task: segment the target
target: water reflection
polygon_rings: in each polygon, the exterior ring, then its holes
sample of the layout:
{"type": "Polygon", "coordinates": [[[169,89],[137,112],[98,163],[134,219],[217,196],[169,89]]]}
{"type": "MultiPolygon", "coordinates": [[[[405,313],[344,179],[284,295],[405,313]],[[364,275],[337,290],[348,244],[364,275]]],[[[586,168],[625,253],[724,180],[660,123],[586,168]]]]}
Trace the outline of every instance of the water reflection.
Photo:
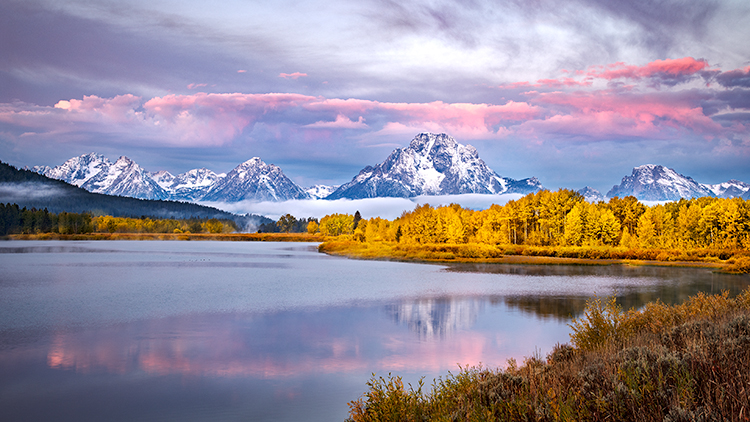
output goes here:
{"type": "Polygon", "coordinates": [[[475,299],[440,298],[438,299],[425,299],[402,302],[401,304],[387,306],[386,310],[395,322],[406,325],[410,330],[418,334],[420,339],[431,339],[435,337],[444,338],[461,329],[469,329],[476,321],[479,314],[482,310],[482,301],[475,299]]]}
{"type": "Polygon", "coordinates": [[[503,364],[511,355],[503,345],[498,343],[495,332],[469,331],[484,307],[479,299],[446,299],[410,302],[384,306],[390,318],[382,319],[381,307],[329,309],[312,312],[287,311],[264,315],[198,315],[167,318],[79,331],[59,331],[52,335],[46,354],[46,365],[51,368],[87,374],[100,372],[120,374],[141,373],[156,375],[173,374],[218,377],[255,377],[265,379],[276,379],[322,373],[376,372],[403,369],[436,372],[455,368],[455,364],[503,364]],[[407,326],[408,330],[394,330],[393,322],[407,326]]]}
{"type": "Polygon", "coordinates": [[[734,295],[748,285],[748,277],[726,276],[699,269],[612,266],[606,267],[477,265],[430,265],[340,259],[317,253],[313,245],[221,242],[146,242],[8,242],[0,245],[0,408],[7,420],[99,421],[224,420],[321,421],[344,420],[348,401],[358,398],[371,374],[397,373],[413,383],[424,375],[429,380],[465,365],[503,366],[509,357],[520,359],[536,351],[547,353],[557,342],[568,342],[570,317],[581,315],[588,297],[615,294],[625,307],[639,307],[658,298],[667,303],[679,302],[699,291],[713,293],[728,289],[734,295]]]}
{"type": "Polygon", "coordinates": [[[614,281],[599,292],[593,291],[589,294],[577,294],[573,292],[563,295],[556,294],[512,295],[492,298],[493,302],[503,302],[508,306],[541,318],[554,318],[564,322],[579,316],[585,311],[586,302],[596,296],[604,297],[615,296],[618,303],[625,309],[637,309],[657,300],[667,304],[678,304],[699,293],[716,294],[727,291],[731,296],[735,296],[750,286],[750,277],[718,273],[710,270],[699,268],[678,268],[670,267],[617,265],[605,266],[580,266],[558,265],[530,266],[486,264],[454,264],[445,269],[450,272],[529,276],[542,279],[547,278],[557,284],[563,284],[566,279],[579,280],[604,278],[614,281]]]}

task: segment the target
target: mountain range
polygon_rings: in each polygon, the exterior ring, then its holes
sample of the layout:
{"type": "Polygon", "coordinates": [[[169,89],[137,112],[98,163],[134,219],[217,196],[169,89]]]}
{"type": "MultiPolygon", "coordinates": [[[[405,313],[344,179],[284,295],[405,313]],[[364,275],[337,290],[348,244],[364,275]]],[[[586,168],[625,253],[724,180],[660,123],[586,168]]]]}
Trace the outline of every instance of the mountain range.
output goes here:
{"type": "MultiPolygon", "coordinates": [[[[422,195],[493,194],[515,193],[524,194],[544,189],[536,177],[518,180],[501,176],[486,165],[473,146],[461,144],[447,134],[419,133],[406,148],[395,149],[381,164],[365,167],[349,182],[339,186],[317,185],[304,189],[287,177],[279,167],[255,157],[242,163],[228,173],[216,173],[206,168],[194,169],[176,176],[166,171],[148,172],[124,155],[113,163],[101,154],[92,153],[75,157],[56,167],[34,167],[30,170],[52,178],[62,180],[91,192],[137,198],[197,202],[282,201],[297,199],[354,199],[384,197],[413,197],[422,195]]],[[[662,165],[646,164],[634,168],[630,176],[626,176],[605,195],[589,186],[578,191],[591,203],[616,196],[633,196],[641,200],[670,201],[694,197],[742,197],[750,200],[750,184],[736,180],[731,180],[718,184],[703,184],[662,165]]]]}
{"type": "Polygon", "coordinates": [[[616,185],[605,195],[610,198],[616,196],[622,197],[630,195],[642,200],[659,201],[675,201],[681,198],[704,197],[720,197],[724,198],[741,197],[750,200],[750,184],[735,180],[713,185],[700,183],[689,177],[678,173],[674,170],[660,165],[646,164],[634,168],[631,175],[623,177],[620,185],[616,185]]]}
{"type": "Polygon", "coordinates": [[[286,176],[278,166],[267,164],[257,157],[251,158],[227,173],[218,174],[205,168],[191,170],[176,176],[166,171],[148,172],[124,155],[113,163],[101,154],[92,153],[75,157],[56,167],[38,166],[30,169],[51,178],[62,180],[91,192],[145,199],[161,199],[194,202],[236,202],[244,200],[261,201],[283,201],[297,199],[352,199],[382,197],[410,197],[426,195],[527,193],[543,189],[536,177],[519,180],[499,176],[482,161],[474,147],[460,144],[446,134],[423,133],[416,136],[406,148],[397,149],[381,164],[366,167],[349,183],[339,186],[316,185],[305,190],[286,176]]]}
{"type": "Polygon", "coordinates": [[[29,170],[19,169],[0,161],[0,203],[15,203],[20,207],[46,209],[51,213],[70,212],[78,213],[90,212],[96,215],[110,215],[118,217],[136,217],[147,216],[155,218],[188,218],[209,219],[214,218],[232,220],[245,231],[252,231],[256,227],[266,224],[274,224],[273,220],[259,215],[249,214],[239,215],[202,205],[192,203],[160,200],[150,200],[94,193],[60,180],[53,179],[29,170]]]}

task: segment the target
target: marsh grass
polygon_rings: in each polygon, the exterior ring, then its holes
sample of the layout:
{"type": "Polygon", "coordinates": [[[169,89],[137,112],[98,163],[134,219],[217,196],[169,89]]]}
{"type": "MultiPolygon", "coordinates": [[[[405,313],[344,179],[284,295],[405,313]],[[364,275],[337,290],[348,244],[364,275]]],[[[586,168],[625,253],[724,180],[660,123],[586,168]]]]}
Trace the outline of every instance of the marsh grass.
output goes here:
{"type": "Polygon", "coordinates": [[[612,299],[589,301],[586,312],[572,323],[571,345],[557,345],[545,359],[535,355],[518,365],[512,359],[506,369],[491,369],[479,367],[460,368],[459,372],[434,381],[430,391],[425,391],[422,381],[416,388],[404,386],[399,376],[373,377],[368,384],[369,390],[359,399],[350,403],[350,421],[658,421],[750,421],[750,288],[735,298],[730,298],[727,293],[716,295],[697,294],[681,305],[650,304],[642,309],[623,312],[612,299]]]}
{"type": "Polygon", "coordinates": [[[448,244],[450,243],[428,244],[404,243],[383,241],[369,242],[362,242],[341,237],[329,238],[319,246],[319,251],[327,253],[363,259],[384,259],[410,261],[441,262],[473,262],[551,265],[569,264],[588,265],[610,265],[614,264],[707,267],[733,273],[750,273],[750,252],[743,250],[724,250],[702,249],[679,250],[637,249],[608,246],[553,246],[497,245],[474,243],[448,244]]]}

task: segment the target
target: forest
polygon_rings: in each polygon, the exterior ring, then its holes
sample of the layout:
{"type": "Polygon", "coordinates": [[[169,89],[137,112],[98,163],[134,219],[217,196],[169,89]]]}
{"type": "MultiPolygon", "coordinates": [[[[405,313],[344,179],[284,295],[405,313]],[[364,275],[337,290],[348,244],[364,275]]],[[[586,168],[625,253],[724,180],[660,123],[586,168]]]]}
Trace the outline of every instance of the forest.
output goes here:
{"type": "Polygon", "coordinates": [[[497,245],[562,246],[619,246],[648,249],[687,249],[691,248],[750,249],[750,203],[740,198],[725,199],[707,197],[688,199],[651,206],[646,206],[633,197],[613,198],[607,202],[589,203],[579,194],[570,190],[562,189],[555,192],[545,190],[530,194],[502,205],[493,205],[488,209],[479,211],[463,208],[456,204],[434,208],[428,204],[422,205],[392,221],[379,218],[363,219],[355,223],[355,216],[340,214],[328,215],[309,230],[328,235],[348,234],[361,241],[391,241],[420,244],[454,244],[477,243],[497,245]]]}
{"type": "MultiPolygon", "coordinates": [[[[430,259],[489,258],[504,254],[517,254],[577,258],[644,259],[664,261],[689,261],[710,259],[743,261],[738,266],[750,266],[750,203],[740,198],[725,199],[707,197],[688,199],[650,206],[644,205],[633,196],[612,198],[607,202],[589,203],[579,194],[571,190],[563,189],[556,191],[544,190],[480,211],[463,208],[457,204],[437,207],[422,205],[392,221],[376,217],[358,220],[353,215],[339,214],[327,215],[316,225],[309,225],[308,231],[355,242],[343,248],[369,248],[371,256],[396,254],[401,257],[417,256],[430,259]]],[[[342,244],[323,245],[323,250],[331,251],[342,244]]]]}
{"type": "Polygon", "coordinates": [[[113,233],[210,233],[214,234],[236,232],[238,228],[235,222],[229,219],[204,218],[176,219],[154,219],[147,217],[136,218],[105,216],[93,216],[89,213],[71,213],[67,212],[51,213],[46,209],[41,210],[21,208],[16,204],[0,204],[0,235],[4,236],[10,234],[32,234],[51,233],[64,234],[113,233]]]}

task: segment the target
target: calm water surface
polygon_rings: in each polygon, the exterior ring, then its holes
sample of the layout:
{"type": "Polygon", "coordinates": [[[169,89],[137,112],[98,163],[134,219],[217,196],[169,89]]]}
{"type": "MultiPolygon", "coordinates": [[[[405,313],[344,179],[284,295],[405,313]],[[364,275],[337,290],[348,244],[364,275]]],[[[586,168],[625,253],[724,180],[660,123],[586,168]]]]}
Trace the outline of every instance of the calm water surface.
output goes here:
{"type": "Polygon", "coordinates": [[[0,406],[4,420],[25,421],[342,421],[348,414],[348,402],[361,396],[372,373],[396,373],[413,383],[421,377],[433,378],[458,369],[458,365],[504,366],[507,359],[548,353],[556,343],[569,341],[569,319],[581,313],[587,298],[615,294],[625,307],[637,307],[657,298],[671,304],[699,291],[736,293],[750,284],[747,276],[718,275],[706,270],[669,268],[469,265],[433,265],[351,260],[318,254],[315,245],[299,243],[210,242],[87,242],[17,241],[0,243],[0,406]]]}

